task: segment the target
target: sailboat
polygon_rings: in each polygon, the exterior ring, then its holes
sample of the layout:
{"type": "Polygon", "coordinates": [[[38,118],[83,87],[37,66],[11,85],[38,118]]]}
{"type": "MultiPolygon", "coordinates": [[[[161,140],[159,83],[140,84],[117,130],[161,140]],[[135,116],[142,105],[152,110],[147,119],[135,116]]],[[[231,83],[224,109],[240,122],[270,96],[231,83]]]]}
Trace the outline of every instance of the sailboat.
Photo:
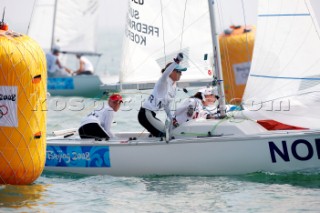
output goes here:
{"type": "MultiPolygon", "coordinates": [[[[311,6],[308,0],[259,0],[257,32],[251,69],[244,95],[243,110],[225,113],[221,110],[222,116],[218,119],[198,119],[187,122],[172,130],[167,126],[167,138],[151,138],[147,132],[124,132],[116,134],[119,138],[106,141],[84,140],[72,135],[75,130],[66,130],[58,136],[47,139],[47,154],[45,170],[57,172],[68,172],[92,175],[102,174],[117,176],[174,175],[238,175],[256,172],[319,172],[320,166],[320,143],[319,112],[316,108],[320,98],[319,91],[320,57],[318,53],[320,49],[320,31],[311,6]]],[[[167,13],[172,15],[169,20],[176,20],[173,16],[181,9],[183,13],[194,12],[203,6],[207,7],[206,14],[214,29],[217,6],[217,1],[207,1],[189,0],[198,7],[181,8],[172,1],[168,1],[159,8],[172,11],[167,13]]],[[[223,93],[223,85],[216,32],[213,28],[213,51],[216,58],[215,65],[219,72],[218,78],[220,97],[220,108],[224,108],[223,93]]],[[[154,8],[149,1],[130,1],[130,11],[138,10],[141,17],[140,8],[154,8]]]]}
{"type": "MultiPolygon", "coordinates": [[[[64,53],[62,58],[63,64],[69,63],[73,59],[75,63],[76,54],[86,55],[94,57],[99,57],[102,55],[96,51],[96,26],[98,14],[98,0],[86,0],[82,1],[68,0],[61,1],[55,0],[37,0],[34,6],[32,18],[28,31],[28,35],[37,41],[46,52],[49,52],[56,46],[60,47],[62,53],[64,53]]],[[[103,90],[100,88],[103,83],[99,76],[95,75],[86,75],[68,76],[66,71],[65,75],[61,75],[48,78],[47,84],[50,95],[69,96],[99,97],[103,95],[103,90]]]]}

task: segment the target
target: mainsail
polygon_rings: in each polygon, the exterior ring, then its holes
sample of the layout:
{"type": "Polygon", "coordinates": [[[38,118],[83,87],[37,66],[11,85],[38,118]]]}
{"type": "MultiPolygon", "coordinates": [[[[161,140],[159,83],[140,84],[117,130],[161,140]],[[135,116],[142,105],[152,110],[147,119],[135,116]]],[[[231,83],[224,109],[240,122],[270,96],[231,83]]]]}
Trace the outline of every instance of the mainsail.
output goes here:
{"type": "Polygon", "coordinates": [[[206,56],[212,55],[210,23],[208,7],[208,2],[195,0],[183,1],[173,1],[169,0],[153,1],[130,1],[128,10],[125,36],[123,44],[123,59],[121,67],[120,79],[120,83],[152,83],[159,79],[161,74],[161,70],[166,64],[172,60],[179,51],[184,53],[185,59],[183,65],[188,67],[188,71],[183,73],[181,81],[208,81],[212,80],[212,68],[208,65],[213,63],[206,60],[206,56]]]}
{"type": "Polygon", "coordinates": [[[28,35],[36,40],[45,51],[51,50],[52,45],[58,45],[62,51],[74,53],[78,52],[85,53],[96,53],[96,32],[98,13],[98,0],[83,0],[79,1],[75,0],[37,0],[34,10],[30,26],[28,31],[28,35]]]}
{"type": "Polygon", "coordinates": [[[294,125],[309,128],[319,128],[319,123],[320,115],[318,107],[320,100],[320,30],[309,0],[270,0],[259,2],[257,30],[252,65],[245,92],[244,99],[244,106],[250,113],[260,119],[273,119],[290,125],[294,125]]]}

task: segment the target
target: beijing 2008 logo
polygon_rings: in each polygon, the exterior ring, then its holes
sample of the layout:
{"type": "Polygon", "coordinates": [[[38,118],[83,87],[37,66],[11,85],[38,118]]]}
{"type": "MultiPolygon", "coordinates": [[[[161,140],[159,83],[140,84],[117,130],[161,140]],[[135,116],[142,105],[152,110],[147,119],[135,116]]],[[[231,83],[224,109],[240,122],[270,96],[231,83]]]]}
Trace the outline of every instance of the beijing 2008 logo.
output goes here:
{"type": "Polygon", "coordinates": [[[0,105],[0,119],[5,115],[8,113],[8,107],[4,105],[0,105]]]}

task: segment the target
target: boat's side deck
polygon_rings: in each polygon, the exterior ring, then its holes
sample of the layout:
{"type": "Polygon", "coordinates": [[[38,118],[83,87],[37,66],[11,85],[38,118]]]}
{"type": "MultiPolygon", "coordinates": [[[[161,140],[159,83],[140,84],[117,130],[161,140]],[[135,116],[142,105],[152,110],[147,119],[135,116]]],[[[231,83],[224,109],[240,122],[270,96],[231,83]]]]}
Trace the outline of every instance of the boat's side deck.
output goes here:
{"type": "Polygon", "coordinates": [[[104,140],[86,139],[80,139],[79,136],[73,136],[68,138],[64,138],[60,136],[50,137],[46,140],[48,145],[78,145],[94,145],[98,146],[111,145],[123,145],[154,144],[177,143],[194,143],[221,142],[244,141],[256,140],[260,140],[264,138],[275,139],[284,137],[295,137],[299,135],[303,136],[310,135],[320,134],[320,130],[309,130],[301,131],[293,130],[289,131],[271,131],[263,133],[239,137],[235,135],[216,135],[206,136],[188,137],[173,139],[167,142],[165,138],[161,138],[149,137],[149,133],[131,132],[120,132],[116,134],[117,138],[108,141],[104,140]]]}

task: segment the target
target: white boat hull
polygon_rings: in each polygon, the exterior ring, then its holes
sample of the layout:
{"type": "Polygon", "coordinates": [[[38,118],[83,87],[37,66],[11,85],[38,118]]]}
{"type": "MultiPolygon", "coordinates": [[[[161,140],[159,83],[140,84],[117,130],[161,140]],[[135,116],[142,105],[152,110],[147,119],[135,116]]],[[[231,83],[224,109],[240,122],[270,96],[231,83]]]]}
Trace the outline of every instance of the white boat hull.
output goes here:
{"type": "Polygon", "coordinates": [[[103,94],[104,90],[101,89],[101,85],[103,84],[99,77],[95,75],[78,75],[80,76],[64,77],[52,77],[48,78],[48,91],[50,95],[57,96],[72,96],[93,97],[101,97],[103,94]]]}
{"type": "MultiPolygon", "coordinates": [[[[48,139],[47,146],[47,159],[45,170],[59,172],[68,172],[91,175],[136,176],[159,175],[237,175],[261,171],[268,172],[291,172],[307,170],[315,170],[319,171],[320,165],[320,131],[316,132],[308,131],[301,132],[301,131],[278,131],[275,133],[268,132],[239,137],[234,135],[226,136],[214,136],[174,139],[167,143],[156,138],[148,138],[147,134],[140,135],[139,140],[125,140],[103,141],[72,139],[48,139]]],[[[128,133],[122,138],[136,137],[140,134],[128,133]]]]}

